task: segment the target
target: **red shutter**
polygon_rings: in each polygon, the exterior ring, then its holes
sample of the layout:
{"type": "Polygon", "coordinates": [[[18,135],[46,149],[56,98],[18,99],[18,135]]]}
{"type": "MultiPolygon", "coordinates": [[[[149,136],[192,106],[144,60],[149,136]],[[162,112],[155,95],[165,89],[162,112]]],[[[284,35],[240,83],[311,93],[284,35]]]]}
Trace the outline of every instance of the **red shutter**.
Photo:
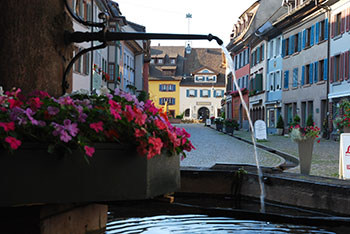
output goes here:
{"type": "Polygon", "coordinates": [[[339,81],[342,81],[344,76],[344,54],[343,52],[340,56],[340,64],[339,69],[340,67],[339,77],[339,81]]]}
{"type": "Polygon", "coordinates": [[[345,30],[345,24],[346,20],[345,22],[346,16],[346,10],[343,10],[341,13],[341,34],[343,34],[345,30]]]}
{"type": "Polygon", "coordinates": [[[334,79],[334,57],[335,56],[331,57],[331,62],[330,77],[330,83],[333,83],[334,79]]]}
{"type": "Polygon", "coordinates": [[[333,15],[331,18],[331,27],[332,25],[331,30],[332,28],[331,33],[331,38],[334,38],[335,34],[335,23],[336,15],[333,15]]]}
{"type": "Polygon", "coordinates": [[[349,76],[349,51],[346,51],[345,54],[345,72],[344,79],[347,80],[348,80],[349,76]]]}
{"type": "Polygon", "coordinates": [[[350,29],[350,8],[347,8],[346,13],[347,13],[346,16],[346,31],[348,32],[350,29]]]}

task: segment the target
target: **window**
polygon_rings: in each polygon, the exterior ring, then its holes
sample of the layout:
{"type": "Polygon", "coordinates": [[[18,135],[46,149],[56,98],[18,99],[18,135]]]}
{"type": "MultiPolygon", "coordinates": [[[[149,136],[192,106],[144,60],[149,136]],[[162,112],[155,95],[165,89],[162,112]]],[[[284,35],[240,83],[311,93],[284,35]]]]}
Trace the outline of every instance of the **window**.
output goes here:
{"type": "Polygon", "coordinates": [[[204,81],[205,77],[204,79],[204,76],[196,76],[195,80],[198,81],[204,81]]]}
{"type": "Polygon", "coordinates": [[[336,36],[341,34],[341,22],[342,18],[341,16],[341,12],[339,13],[335,16],[335,22],[334,35],[336,36]]]}
{"type": "Polygon", "coordinates": [[[279,36],[276,40],[276,44],[275,55],[276,56],[280,55],[281,39],[279,36]]]}
{"type": "Polygon", "coordinates": [[[176,64],[176,59],[172,58],[170,60],[170,64],[174,64],[172,65],[176,64]]]}
{"type": "Polygon", "coordinates": [[[223,97],[223,90],[215,90],[215,97],[223,97]]]}
{"type": "Polygon", "coordinates": [[[318,28],[316,29],[319,33],[318,34],[318,41],[320,42],[324,40],[325,40],[326,36],[325,38],[326,25],[326,21],[325,23],[326,20],[324,20],[320,22],[319,21],[319,26],[315,26],[318,28]]]}
{"type": "Polygon", "coordinates": [[[152,58],[150,61],[151,64],[155,64],[155,59],[152,58]]]}
{"type": "Polygon", "coordinates": [[[197,97],[197,90],[191,89],[189,90],[187,90],[187,97],[197,97]]]}
{"type": "Polygon", "coordinates": [[[305,84],[310,84],[310,79],[312,79],[310,76],[310,64],[309,64],[305,66],[305,76],[304,74],[305,78],[305,84]]]}
{"type": "Polygon", "coordinates": [[[295,34],[294,37],[294,45],[292,53],[293,52],[294,53],[298,52],[299,38],[299,34],[295,34]]]}
{"type": "Polygon", "coordinates": [[[185,110],[184,116],[186,117],[190,117],[190,109],[189,108],[185,110]]]}
{"type": "Polygon", "coordinates": [[[202,95],[200,96],[203,97],[209,97],[209,90],[201,90],[202,95]]]}
{"type": "Polygon", "coordinates": [[[280,90],[281,88],[281,73],[282,72],[279,71],[275,72],[275,88],[276,90],[280,90]]]}
{"type": "Polygon", "coordinates": [[[274,80],[274,74],[272,71],[269,75],[269,89],[270,91],[274,91],[275,87],[274,86],[275,81],[274,80]]]}
{"type": "Polygon", "coordinates": [[[311,28],[307,28],[309,29],[306,29],[305,34],[306,32],[306,36],[305,47],[311,46],[310,41],[311,43],[311,28]]]}
{"type": "Polygon", "coordinates": [[[161,105],[165,105],[166,102],[168,105],[175,105],[175,98],[160,98],[159,100],[159,104],[161,105]]]}
{"type": "Polygon", "coordinates": [[[215,76],[207,76],[206,79],[208,81],[215,81],[216,80],[215,76]]]}
{"type": "Polygon", "coordinates": [[[157,62],[159,64],[163,64],[163,59],[158,59],[157,62]]]}
{"type": "Polygon", "coordinates": [[[289,45],[290,47],[289,42],[289,38],[285,39],[285,48],[283,49],[285,49],[284,53],[285,55],[289,55],[289,45]]]}
{"type": "Polygon", "coordinates": [[[274,55],[274,42],[273,39],[270,43],[269,48],[269,58],[272,58],[274,55]]]}
{"type": "Polygon", "coordinates": [[[246,50],[244,50],[243,53],[242,66],[246,65],[245,64],[246,56],[246,50]]]}
{"type": "Polygon", "coordinates": [[[294,68],[293,71],[293,87],[298,87],[298,68],[294,68]]]}
{"type": "Polygon", "coordinates": [[[260,58],[261,56],[260,61],[263,61],[264,59],[264,51],[265,53],[264,48],[265,47],[264,44],[262,44],[259,49],[260,49],[260,58]]]}
{"type": "Polygon", "coordinates": [[[109,67],[108,72],[111,80],[114,81],[115,79],[115,64],[113,63],[109,63],[108,69],[109,67]]]}

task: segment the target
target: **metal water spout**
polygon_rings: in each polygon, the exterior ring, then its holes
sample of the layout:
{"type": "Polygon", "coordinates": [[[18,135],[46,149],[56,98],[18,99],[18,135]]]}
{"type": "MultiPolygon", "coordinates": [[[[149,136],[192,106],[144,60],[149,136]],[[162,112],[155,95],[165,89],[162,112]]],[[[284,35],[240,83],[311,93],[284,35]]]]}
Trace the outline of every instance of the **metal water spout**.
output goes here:
{"type": "Polygon", "coordinates": [[[80,23],[87,26],[94,27],[98,27],[103,29],[97,32],[70,32],[66,31],[64,35],[64,39],[66,44],[86,42],[94,41],[98,41],[102,43],[101,45],[91,47],[85,49],[81,51],[77,54],[73,58],[68,65],[64,73],[62,83],[62,89],[64,94],[69,86],[68,81],[67,83],[66,78],[74,63],[84,54],[91,51],[104,48],[107,46],[107,42],[113,41],[130,40],[149,40],[153,39],[162,40],[207,40],[211,41],[214,40],[221,46],[224,42],[219,38],[210,34],[206,35],[188,34],[177,34],[155,33],[124,32],[109,32],[107,28],[109,21],[109,15],[106,13],[100,13],[98,17],[104,21],[100,23],[88,22],[83,20],[72,11],[68,4],[67,0],[65,0],[65,5],[68,11],[72,17],[80,23]]]}

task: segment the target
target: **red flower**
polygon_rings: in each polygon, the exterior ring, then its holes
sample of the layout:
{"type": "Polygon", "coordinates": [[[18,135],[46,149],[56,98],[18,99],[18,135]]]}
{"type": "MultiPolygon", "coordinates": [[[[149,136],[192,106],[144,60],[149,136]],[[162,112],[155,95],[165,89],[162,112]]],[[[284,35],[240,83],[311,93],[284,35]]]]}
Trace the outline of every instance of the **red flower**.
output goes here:
{"type": "Polygon", "coordinates": [[[21,141],[16,139],[16,138],[9,136],[8,135],[5,139],[6,142],[9,143],[11,148],[15,150],[21,145],[21,141]]]}
{"type": "Polygon", "coordinates": [[[90,128],[91,128],[97,132],[98,133],[99,131],[103,131],[103,123],[104,122],[100,121],[96,123],[92,123],[90,124],[90,128]]]}
{"type": "Polygon", "coordinates": [[[85,146],[84,145],[84,149],[87,156],[92,157],[92,156],[95,152],[95,149],[93,147],[85,146]]]}
{"type": "Polygon", "coordinates": [[[0,127],[3,127],[5,131],[6,132],[15,130],[15,123],[13,122],[6,123],[4,122],[2,123],[0,123],[0,127]]]}

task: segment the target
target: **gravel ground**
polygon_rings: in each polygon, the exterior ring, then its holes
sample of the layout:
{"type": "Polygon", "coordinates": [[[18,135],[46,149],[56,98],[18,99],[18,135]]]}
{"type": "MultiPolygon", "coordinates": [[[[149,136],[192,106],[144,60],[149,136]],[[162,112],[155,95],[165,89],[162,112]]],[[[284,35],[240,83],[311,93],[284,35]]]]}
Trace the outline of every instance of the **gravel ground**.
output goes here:
{"type": "MultiPolygon", "coordinates": [[[[338,178],[339,168],[339,141],[321,139],[320,143],[315,142],[314,147],[310,174],[312,175],[328,177],[338,178]]],[[[285,136],[268,135],[268,140],[265,142],[263,141],[259,143],[282,151],[298,157],[298,148],[297,143],[293,142],[289,137],[285,136]]],[[[250,132],[242,131],[235,131],[234,134],[235,135],[245,139],[251,139],[250,132]]],[[[298,167],[287,170],[288,172],[299,173],[301,168],[298,167]]]]}
{"type": "MultiPolygon", "coordinates": [[[[186,158],[181,162],[181,166],[211,167],[217,163],[246,164],[256,164],[254,155],[253,146],[225,134],[204,126],[203,124],[178,124],[175,126],[185,128],[191,135],[190,141],[191,140],[196,149],[188,153],[186,158]]],[[[265,166],[274,167],[279,165],[284,162],[284,159],[274,154],[262,150],[258,150],[259,162],[261,166],[265,166]]]]}

